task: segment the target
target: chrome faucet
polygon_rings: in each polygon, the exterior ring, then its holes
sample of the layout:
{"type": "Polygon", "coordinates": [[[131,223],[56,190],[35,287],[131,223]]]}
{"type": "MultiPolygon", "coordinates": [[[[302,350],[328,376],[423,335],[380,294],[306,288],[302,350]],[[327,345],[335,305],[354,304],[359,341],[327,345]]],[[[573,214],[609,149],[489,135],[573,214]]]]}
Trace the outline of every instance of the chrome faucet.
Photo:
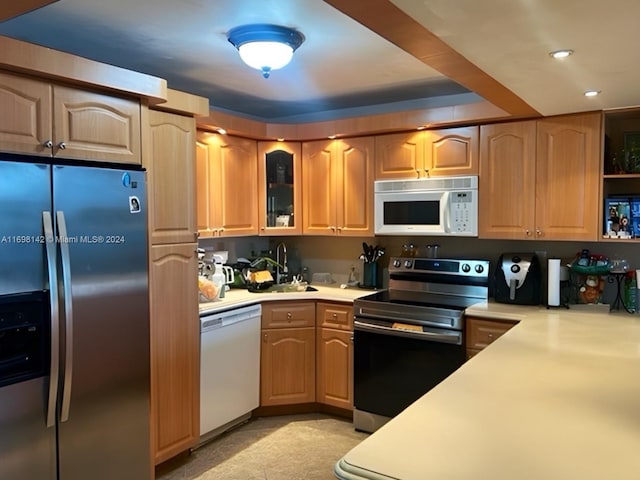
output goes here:
{"type": "Polygon", "coordinates": [[[276,284],[282,283],[283,278],[286,278],[288,272],[287,259],[287,250],[286,246],[284,242],[280,242],[276,248],[276,261],[278,264],[276,267],[276,284]],[[281,249],[283,257],[281,262],[280,254],[281,249]]]}

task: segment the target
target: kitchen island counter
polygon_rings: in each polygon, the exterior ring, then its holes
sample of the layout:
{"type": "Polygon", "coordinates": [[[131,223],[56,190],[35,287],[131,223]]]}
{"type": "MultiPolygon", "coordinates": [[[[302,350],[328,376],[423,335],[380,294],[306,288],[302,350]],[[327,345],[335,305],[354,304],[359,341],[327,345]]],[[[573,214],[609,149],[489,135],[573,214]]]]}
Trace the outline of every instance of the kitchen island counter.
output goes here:
{"type": "Polygon", "coordinates": [[[199,307],[200,315],[215,313],[243,306],[269,301],[296,300],[300,301],[305,300],[319,300],[351,303],[357,298],[368,295],[375,292],[372,290],[357,288],[340,288],[339,286],[317,285],[312,285],[318,291],[253,293],[245,289],[232,289],[226,292],[224,298],[211,302],[200,303],[199,307]]]}
{"type": "Polygon", "coordinates": [[[545,479],[637,479],[640,471],[640,318],[632,315],[595,313],[573,310],[547,310],[542,307],[522,307],[485,303],[468,308],[469,315],[491,318],[508,318],[520,320],[516,326],[344,456],[336,465],[335,474],[343,480],[366,479],[433,480],[504,479],[534,480],[545,479]]]}

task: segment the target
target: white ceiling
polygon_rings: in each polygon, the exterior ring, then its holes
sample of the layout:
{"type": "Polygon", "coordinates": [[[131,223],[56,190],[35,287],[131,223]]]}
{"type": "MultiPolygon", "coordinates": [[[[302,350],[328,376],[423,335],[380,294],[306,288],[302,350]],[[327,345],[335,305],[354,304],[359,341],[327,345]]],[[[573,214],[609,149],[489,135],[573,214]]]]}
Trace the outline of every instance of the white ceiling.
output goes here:
{"type": "MultiPolygon", "coordinates": [[[[215,108],[270,121],[302,121],[471,102],[481,99],[321,0],[62,0],[0,24],[1,34],[168,79],[170,87],[205,96],[215,108]],[[244,65],[225,35],[232,27],[251,23],[273,23],[296,28],[307,37],[289,65],[265,80],[258,71],[244,65]]],[[[639,0],[615,0],[606,4],[596,0],[394,0],[392,2],[543,115],[640,105],[640,52],[638,45],[639,0]],[[561,48],[572,48],[576,53],[563,61],[552,61],[547,52],[561,48]],[[587,99],[581,94],[588,89],[603,90],[599,97],[587,99]]]]}

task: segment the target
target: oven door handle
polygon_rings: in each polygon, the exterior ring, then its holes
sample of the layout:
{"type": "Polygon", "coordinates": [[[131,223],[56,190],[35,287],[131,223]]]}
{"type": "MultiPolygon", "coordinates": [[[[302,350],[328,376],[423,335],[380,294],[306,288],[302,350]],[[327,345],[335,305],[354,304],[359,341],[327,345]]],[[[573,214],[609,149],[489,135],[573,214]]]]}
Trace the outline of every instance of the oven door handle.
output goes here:
{"type": "Polygon", "coordinates": [[[417,331],[400,329],[378,325],[374,325],[356,320],[354,322],[354,330],[395,336],[409,338],[419,339],[419,340],[462,345],[462,332],[455,332],[437,333],[429,331],[417,331]]]}
{"type": "MultiPolygon", "coordinates": [[[[392,314],[383,311],[381,315],[374,312],[377,310],[370,310],[364,307],[360,307],[358,312],[355,314],[357,315],[374,319],[378,319],[388,321],[388,320],[402,322],[406,322],[408,317],[395,316],[392,314]]],[[[456,322],[456,319],[450,316],[438,316],[438,323],[450,327],[455,326],[456,322]]]]}

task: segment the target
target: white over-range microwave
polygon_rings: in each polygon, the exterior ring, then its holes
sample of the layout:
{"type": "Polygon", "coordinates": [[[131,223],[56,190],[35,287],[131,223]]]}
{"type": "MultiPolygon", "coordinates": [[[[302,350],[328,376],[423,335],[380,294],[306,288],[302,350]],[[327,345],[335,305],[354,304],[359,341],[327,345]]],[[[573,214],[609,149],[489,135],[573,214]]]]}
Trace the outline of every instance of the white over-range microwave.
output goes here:
{"type": "Polygon", "coordinates": [[[465,176],[463,177],[439,177],[404,180],[383,180],[375,181],[374,196],[375,220],[375,233],[385,235],[434,235],[478,236],[478,176],[465,176]]]}

